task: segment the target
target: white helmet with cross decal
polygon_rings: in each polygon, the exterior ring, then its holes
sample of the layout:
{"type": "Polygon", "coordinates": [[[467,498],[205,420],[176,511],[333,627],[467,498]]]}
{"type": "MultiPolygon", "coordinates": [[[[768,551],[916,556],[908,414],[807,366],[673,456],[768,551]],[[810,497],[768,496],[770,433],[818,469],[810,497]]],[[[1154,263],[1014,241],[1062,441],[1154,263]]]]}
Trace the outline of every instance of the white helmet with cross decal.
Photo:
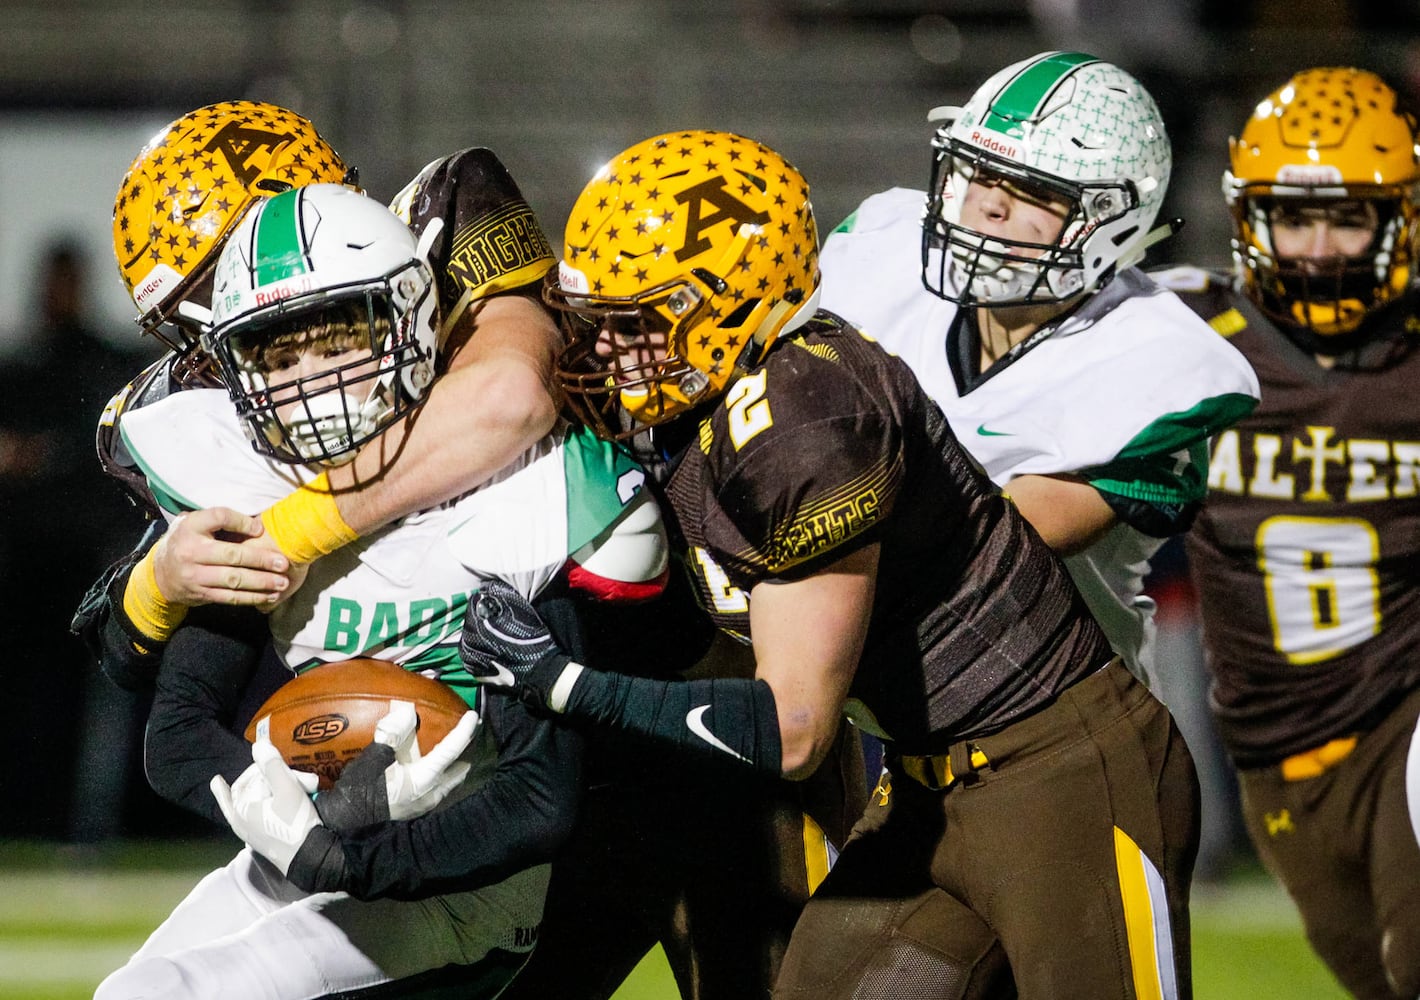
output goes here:
{"type": "Polygon", "coordinates": [[[928,119],[941,123],[933,138],[934,162],[923,236],[924,283],[930,290],[950,300],[988,306],[1061,301],[1096,288],[1119,269],[1139,262],[1150,241],[1150,231],[1163,201],[1171,169],[1171,149],[1158,108],[1141,83],[1116,66],[1080,52],[1046,52],[1014,64],[993,75],[962,108],[934,108],[928,119]],[[980,233],[960,225],[960,207],[968,185],[979,170],[1066,202],[1068,209],[1059,238],[1048,244],[1023,243],[980,233]]]}
{"type": "Polygon", "coordinates": [[[201,337],[204,349],[213,357],[257,451],[283,462],[337,465],[423,400],[433,379],[438,323],[432,272],[424,250],[439,227],[428,226],[422,243],[390,209],[357,191],[338,185],[317,183],[264,199],[239,224],[223,249],[215,274],[212,328],[201,337]],[[312,375],[297,360],[309,350],[322,355],[321,371],[312,375]]]}

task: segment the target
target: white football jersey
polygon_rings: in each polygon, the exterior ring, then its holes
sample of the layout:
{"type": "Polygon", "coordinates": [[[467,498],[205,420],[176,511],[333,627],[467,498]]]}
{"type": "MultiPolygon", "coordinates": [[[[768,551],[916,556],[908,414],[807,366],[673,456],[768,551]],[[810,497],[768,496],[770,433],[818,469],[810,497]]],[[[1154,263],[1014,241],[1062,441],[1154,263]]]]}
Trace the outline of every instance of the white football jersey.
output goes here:
{"type": "MultiPolygon", "coordinates": [[[[967,391],[961,391],[949,360],[947,337],[959,307],[925,289],[921,277],[923,192],[897,188],[871,196],[826,240],[822,253],[822,307],[845,318],[908,364],[947,417],[958,439],[999,486],[1023,474],[1076,473],[1105,491],[1149,501],[1172,503],[1202,498],[1206,475],[1206,437],[1250,410],[1259,396],[1256,377],[1245,359],[1174,296],[1135,268],[1124,271],[1008,364],[999,364],[967,391]]],[[[1065,560],[1074,580],[1117,651],[1147,681],[1152,669],[1153,602],[1142,593],[1148,562],[1163,542],[1121,522],[1089,549],[1065,560]]]]}
{"type": "MultiPolygon", "coordinates": [[[[643,520],[652,496],[640,490],[645,474],[620,450],[582,430],[561,426],[479,488],[455,500],[398,521],[315,561],[300,589],[269,616],[276,649],[296,673],[316,663],[365,656],[387,659],[446,681],[472,702],[472,693],[458,656],[457,641],[467,600],[488,578],[504,579],[531,599],[556,576],[571,555],[606,537],[612,526],[628,520],[643,520]]],[[[223,505],[254,515],[314,477],[319,470],[274,462],[254,452],[223,389],[183,391],[124,415],[121,427],[125,442],[171,519],[186,510],[223,505]]],[[[647,561],[640,579],[654,578],[665,566],[665,548],[658,515],[653,533],[663,544],[639,549],[647,561]]]]}

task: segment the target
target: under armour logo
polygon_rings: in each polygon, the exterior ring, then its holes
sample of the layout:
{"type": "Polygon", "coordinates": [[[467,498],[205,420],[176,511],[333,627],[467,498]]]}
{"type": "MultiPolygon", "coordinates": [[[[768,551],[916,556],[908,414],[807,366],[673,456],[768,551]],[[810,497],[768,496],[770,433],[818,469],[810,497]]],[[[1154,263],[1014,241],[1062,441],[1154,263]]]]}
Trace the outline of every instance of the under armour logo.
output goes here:
{"type": "Polygon", "coordinates": [[[885,769],[881,774],[879,780],[872,794],[878,797],[878,806],[887,806],[888,804],[891,792],[891,777],[889,772],[885,769]]]}
{"type": "Polygon", "coordinates": [[[1266,813],[1263,817],[1269,836],[1275,837],[1283,833],[1294,834],[1295,828],[1289,810],[1284,809],[1277,813],[1266,813]]]}

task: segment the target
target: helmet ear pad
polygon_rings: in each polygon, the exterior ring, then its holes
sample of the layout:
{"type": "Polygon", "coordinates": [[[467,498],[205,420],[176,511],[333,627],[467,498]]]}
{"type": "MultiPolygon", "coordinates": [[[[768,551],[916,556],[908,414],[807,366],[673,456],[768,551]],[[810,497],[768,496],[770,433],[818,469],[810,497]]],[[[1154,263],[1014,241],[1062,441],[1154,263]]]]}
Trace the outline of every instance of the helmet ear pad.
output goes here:
{"type": "Polygon", "coordinates": [[[309,185],[262,201],[238,226],[224,248],[216,268],[212,329],[202,343],[215,360],[256,450],[277,460],[297,464],[338,465],[424,400],[433,381],[438,321],[433,273],[411,231],[390,210],[357,191],[338,185],[309,185]]]}

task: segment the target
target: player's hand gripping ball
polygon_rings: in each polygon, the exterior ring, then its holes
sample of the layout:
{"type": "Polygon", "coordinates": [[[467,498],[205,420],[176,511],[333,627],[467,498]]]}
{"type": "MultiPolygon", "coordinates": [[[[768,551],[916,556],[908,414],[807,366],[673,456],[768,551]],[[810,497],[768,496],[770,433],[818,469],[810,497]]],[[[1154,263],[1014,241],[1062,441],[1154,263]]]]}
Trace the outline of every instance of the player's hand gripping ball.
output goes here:
{"type": "Polygon", "coordinates": [[[257,741],[259,728],[265,728],[268,738],[292,769],[317,774],[321,790],[329,789],[346,764],[354,760],[374,739],[377,724],[391,711],[391,700],[412,702],[418,717],[417,742],[421,753],[427,754],[462,718],[469,707],[451,688],[439,681],[415,673],[384,660],[361,658],[316,666],[285,683],[258,709],[244,732],[249,743],[257,741]]]}

